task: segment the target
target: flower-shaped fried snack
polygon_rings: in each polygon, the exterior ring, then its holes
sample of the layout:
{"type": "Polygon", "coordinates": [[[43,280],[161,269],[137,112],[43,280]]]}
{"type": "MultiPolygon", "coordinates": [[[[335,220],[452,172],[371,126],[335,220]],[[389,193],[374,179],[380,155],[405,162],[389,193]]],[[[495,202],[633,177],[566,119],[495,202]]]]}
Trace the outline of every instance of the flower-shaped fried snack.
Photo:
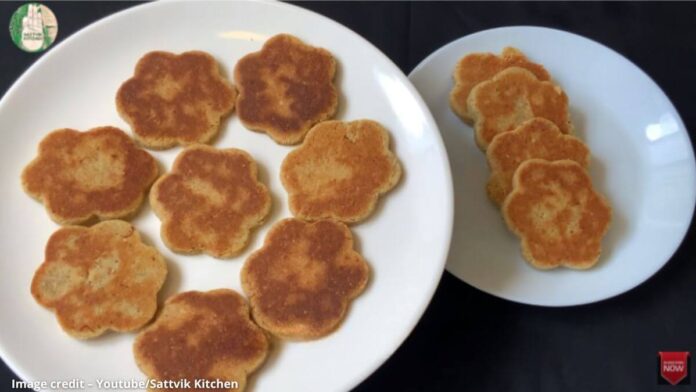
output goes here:
{"type": "Polygon", "coordinates": [[[269,346],[265,333],[251,320],[247,303],[241,295],[229,289],[219,289],[206,292],[191,291],[178,294],[168,299],[156,321],[139,333],[134,344],[133,351],[137,365],[150,379],[151,391],[241,391],[245,389],[248,374],[258,368],[265,360],[269,346]],[[183,387],[179,388],[166,385],[175,381],[183,387]],[[188,387],[184,387],[183,380],[188,382],[188,387]]]}
{"type": "Polygon", "coordinates": [[[195,145],[187,148],[178,155],[170,172],[159,178],[153,186],[150,195],[150,203],[153,209],[162,222],[161,235],[166,245],[174,251],[184,253],[197,253],[204,252],[218,258],[230,257],[240,252],[248,241],[250,230],[262,223],[270,210],[271,200],[268,190],[257,178],[257,166],[252,157],[244,151],[237,149],[227,149],[219,150],[206,145],[195,145]]]}
{"type": "Polygon", "coordinates": [[[500,206],[512,189],[512,178],[517,167],[526,160],[536,158],[551,161],[569,159],[577,162],[585,168],[589,165],[590,152],[587,146],[581,141],[573,136],[562,134],[556,125],[544,118],[535,118],[525,122],[512,131],[503,133],[494,138],[486,152],[488,162],[491,170],[491,174],[487,186],[487,192],[490,199],[500,206]]]}
{"type": "Polygon", "coordinates": [[[513,178],[513,190],[505,200],[502,209],[505,220],[509,228],[521,238],[523,255],[535,268],[548,269],[560,266],[576,269],[584,269],[592,267],[598,260],[601,252],[601,241],[609,226],[611,219],[611,209],[607,201],[594,190],[588,172],[575,161],[563,160],[552,162],[539,159],[531,159],[520,165],[513,178]]]}
{"type": "Polygon", "coordinates": [[[531,72],[523,68],[515,67],[510,67],[498,73],[491,79],[480,83],[472,89],[468,99],[468,111],[474,120],[475,133],[477,145],[485,151],[490,143],[496,135],[513,130],[523,122],[535,117],[540,117],[548,119],[558,126],[562,133],[567,134],[572,132],[572,126],[569,115],[568,98],[565,93],[560,87],[549,81],[541,81],[531,72]]]}
{"type": "Polygon", "coordinates": [[[221,118],[233,110],[237,94],[233,86],[221,75],[217,62],[210,54],[199,51],[189,51],[178,55],[161,51],[153,51],[143,56],[136,65],[134,76],[122,84],[116,95],[116,107],[122,118],[131,125],[137,141],[150,148],[163,149],[175,146],[209,142],[217,133],[220,127],[221,118]]]}
{"type": "Polygon", "coordinates": [[[242,286],[249,299],[255,321],[263,328],[280,337],[294,339],[314,339],[327,335],[338,327],[345,315],[350,301],[363,291],[369,278],[369,268],[361,255],[354,250],[352,234],[344,223],[326,220],[310,223],[289,217],[277,223],[270,229],[263,246],[248,258],[242,270],[242,286]]]}
{"type": "Polygon", "coordinates": [[[389,134],[379,123],[369,120],[359,120],[351,122],[329,121],[320,123],[311,129],[303,144],[287,155],[281,166],[281,180],[289,195],[289,206],[294,215],[305,220],[333,219],[345,222],[355,222],[365,219],[373,211],[379,196],[393,188],[401,177],[401,168],[397,159],[389,148],[389,134]]]}
{"type": "Polygon", "coordinates": [[[51,236],[46,246],[45,259],[35,274],[31,286],[31,292],[38,303],[54,311],[61,326],[71,336],[82,339],[98,336],[108,329],[119,331],[132,331],[145,325],[153,316],[157,308],[157,294],[164,282],[167,272],[167,266],[161,254],[155,248],[143,244],[137,231],[126,221],[112,220],[99,223],[89,228],[78,226],[62,227],[51,236]]]}
{"type": "Polygon", "coordinates": [[[129,136],[119,129],[112,127],[98,127],[85,132],[68,129],[59,129],[48,134],[40,143],[37,157],[22,172],[22,185],[28,194],[44,203],[46,209],[53,220],[61,224],[75,224],[82,223],[95,216],[101,219],[122,218],[134,212],[140,205],[148,188],[157,177],[158,169],[155,159],[145,151],[138,148],[129,136]]]}
{"type": "Polygon", "coordinates": [[[453,75],[455,85],[451,91],[449,101],[453,111],[461,117],[464,121],[469,122],[473,120],[468,111],[467,102],[468,97],[472,89],[478,84],[489,79],[493,78],[496,74],[505,69],[514,66],[524,68],[530,71],[540,80],[550,80],[550,76],[547,70],[541,65],[530,61],[522,52],[515,48],[509,47],[505,47],[500,56],[490,53],[471,53],[461,58],[458,62],[453,75]]]}
{"type": "Polygon", "coordinates": [[[337,109],[337,91],[333,84],[336,67],[335,59],[327,50],[307,45],[297,38],[286,34],[279,34],[269,39],[264,45],[261,51],[252,53],[239,60],[235,68],[234,77],[239,93],[237,104],[237,110],[241,121],[249,129],[265,132],[279,144],[294,144],[301,142],[307,132],[314,124],[332,117],[337,109]]]}

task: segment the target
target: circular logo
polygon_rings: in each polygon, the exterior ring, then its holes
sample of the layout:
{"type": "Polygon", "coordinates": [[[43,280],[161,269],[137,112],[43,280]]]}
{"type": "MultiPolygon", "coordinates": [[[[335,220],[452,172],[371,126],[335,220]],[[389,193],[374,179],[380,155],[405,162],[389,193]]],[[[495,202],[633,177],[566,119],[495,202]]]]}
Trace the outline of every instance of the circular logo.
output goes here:
{"type": "Polygon", "coordinates": [[[53,12],[45,5],[38,3],[28,3],[19,7],[12,15],[9,28],[11,38],[17,47],[27,52],[40,52],[46,50],[55,40],[58,30],[57,20],[53,12]]]}

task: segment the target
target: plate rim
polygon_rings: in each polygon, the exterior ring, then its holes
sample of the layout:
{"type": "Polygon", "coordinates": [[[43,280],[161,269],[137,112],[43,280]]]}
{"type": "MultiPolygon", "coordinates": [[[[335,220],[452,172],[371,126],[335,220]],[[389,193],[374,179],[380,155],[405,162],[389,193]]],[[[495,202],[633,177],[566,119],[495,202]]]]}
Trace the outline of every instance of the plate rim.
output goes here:
{"type": "MultiPolygon", "coordinates": [[[[598,41],[570,31],[550,27],[524,24],[526,25],[515,25],[501,26],[478,31],[462,36],[450,41],[433,51],[414,67],[408,75],[409,79],[418,73],[437,57],[464,41],[477,38],[477,36],[508,31],[524,30],[544,32],[551,34],[565,35],[598,46],[607,51],[638,71],[665,99],[674,114],[677,123],[684,131],[687,141],[690,146],[688,159],[691,163],[689,173],[691,183],[696,184],[696,147],[679,112],[669,97],[658,83],[646,72],[627,57],[610,47],[598,41]]],[[[458,280],[479,291],[514,303],[540,307],[559,308],[588,305],[606,301],[627,293],[643,285],[653,278],[670,262],[685,240],[690,228],[694,223],[696,208],[696,190],[692,194],[688,213],[689,219],[684,219],[685,224],[680,228],[679,241],[675,242],[674,248],[668,251],[669,255],[665,260],[655,264],[654,268],[650,270],[642,280],[636,282],[626,288],[621,288],[587,300],[563,301],[545,303],[525,300],[504,293],[489,291],[476,284],[461,278],[446,267],[446,271],[458,280]]]]}
{"type": "MultiPolygon", "coordinates": [[[[381,50],[361,35],[344,25],[328,17],[297,5],[269,0],[236,0],[231,2],[252,3],[278,8],[285,11],[298,12],[312,18],[317,18],[347,33],[361,44],[371,48],[374,54],[388,65],[406,88],[420,108],[431,134],[439,156],[437,162],[443,175],[444,221],[440,222],[443,229],[442,245],[432,259],[437,262],[436,274],[433,274],[431,283],[423,293],[421,302],[399,334],[398,343],[385,352],[381,357],[372,357],[372,364],[357,372],[355,378],[346,384],[352,389],[364,381],[375,372],[401,347],[420,321],[432,300],[444,273],[448,257],[454,225],[454,199],[453,184],[448,154],[436,121],[423,98],[404,72],[381,50]]],[[[107,15],[92,22],[76,31],[51,48],[29,66],[9,87],[0,99],[0,109],[13,96],[20,85],[57,51],[70,44],[78,37],[89,33],[94,29],[109,23],[114,19],[126,17],[131,13],[142,12],[143,9],[160,7],[175,3],[186,4],[192,1],[172,0],[147,3],[135,5],[107,15]]],[[[0,357],[9,369],[24,381],[27,374],[25,367],[16,363],[2,344],[0,344],[0,357]]],[[[200,4],[214,4],[222,2],[209,0],[196,3],[200,4]]]]}

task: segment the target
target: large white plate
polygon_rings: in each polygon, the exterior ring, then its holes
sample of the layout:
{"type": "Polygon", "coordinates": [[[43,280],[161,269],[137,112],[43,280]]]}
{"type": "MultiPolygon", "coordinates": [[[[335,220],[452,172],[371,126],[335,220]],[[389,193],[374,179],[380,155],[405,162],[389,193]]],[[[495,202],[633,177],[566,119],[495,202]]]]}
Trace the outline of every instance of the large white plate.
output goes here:
{"type": "Polygon", "coordinates": [[[550,306],[576,305],[601,300],[625,292],[649,278],[667,262],[684,237],[693,213],[696,188],[693,152],[683,122],[665,94],[645,73],[619,54],[598,43],[571,33],[540,27],[506,27],[484,31],[461,38],[439,49],[424,60],[408,76],[426,101],[438,124],[449,154],[455,190],[455,222],[447,269],[461,280],[488,293],[517,302],[550,306]],[[588,144],[593,154],[590,170],[596,188],[609,198],[614,212],[612,225],[603,243],[603,252],[599,264],[587,271],[560,269],[549,271],[536,270],[523,261],[517,239],[507,230],[499,212],[487,198],[484,187],[489,173],[484,154],[474,144],[472,128],[461,122],[448,106],[448,96],[453,84],[451,75],[458,60],[467,53],[484,51],[498,53],[506,46],[518,47],[534,61],[544,64],[569,97],[572,117],[578,136],[588,144]]]}
{"type": "MultiPolygon", "coordinates": [[[[134,363],[130,348],[135,334],[110,333],[90,341],[75,341],[60,330],[53,314],[37,305],[28,292],[33,273],[43,259],[43,245],[57,226],[50,221],[42,206],[22,192],[19,179],[22,168],[35,156],[38,142],[48,131],[65,126],[83,130],[106,123],[129,129],[116,113],[114,99],[117,87],[131,75],[136,61],[146,52],[157,49],[178,52],[194,49],[208,51],[218,59],[229,76],[239,57],[259,49],[267,36],[288,31],[314,45],[330,49],[339,62],[340,119],[372,118],[390,129],[394,147],[404,169],[403,181],[381,201],[371,219],[353,227],[358,247],[371,266],[372,278],[364,294],[355,300],[342,327],[328,338],[306,343],[277,343],[266,363],[251,380],[252,391],[332,391],[349,389],[365,378],[391,355],[414,327],[429,302],[444,269],[452,227],[452,188],[446,153],[432,117],[414,88],[396,66],[368,42],[332,20],[290,5],[261,2],[171,2],[134,7],[89,26],[48,53],[17,81],[0,103],[2,131],[0,178],[4,187],[0,212],[0,247],[2,251],[0,297],[0,355],[22,379],[44,380],[80,378],[91,384],[99,378],[114,380],[145,379],[134,363]]],[[[246,130],[233,113],[215,144],[219,147],[240,147],[253,154],[260,166],[260,176],[273,193],[273,210],[268,222],[256,232],[245,254],[224,262],[205,256],[184,256],[171,253],[159,238],[159,221],[147,206],[133,221],[144,237],[164,254],[171,270],[162,297],[186,290],[203,290],[225,287],[241,290],[239,272],[247,255],[259,247],[270,225],[289,214],[286,194],[279,180],[279,165],[291,148],[277,145],[266,135],[246,130]]],[[[167,169],[180,148],[153,153],[167,169]]]]}

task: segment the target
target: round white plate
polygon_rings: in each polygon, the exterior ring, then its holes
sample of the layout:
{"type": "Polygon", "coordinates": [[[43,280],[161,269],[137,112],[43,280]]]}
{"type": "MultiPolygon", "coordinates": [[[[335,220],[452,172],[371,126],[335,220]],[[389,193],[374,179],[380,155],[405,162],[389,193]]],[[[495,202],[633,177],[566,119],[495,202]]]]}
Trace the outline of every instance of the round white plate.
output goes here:
{"type": "Polygon", "coordinates": [[[564,306],[588,303],[618,295],[642,283],[662,267],[675,251],[686,233],[694,210],[696,183],[693,151],[683,123],[675,109],[663,92],[647,75],[624,57],[602,45],[580,36],[557,30],[535,27],[506,27],[484,31],[461,38],[439,49],[424,60],[408,76],[426,101],[437,122],[448,150],[455,189],[455,222],[447,269],[461,280],[485,292],[517,302],[548,306],[564,306]],[[471,52],[499,52],[506,46],[518,47],[531,59],[545,65],[556,82],[566,90],[577,135],[588,144],[593,155],[590,171],[595,187],[608,198],[613,207],[613,222],[603,242],[603,252],[598,265],[587,271],[576,271],[563,268],[547,271],[536,270],[522,259],[518,240],[507,228],[498,210],[487,198],[485,187],[489,172],[484,154],[475,146],[472,128],[459,120],[449,107],[448,96],[453,84],[451,76],[458,59],[471,52]]]}
{"type": "MultiPolygon", "coordinates": [[[[76,341],[61,331],[52,313],[38,305],[29,294],[30,279],[42,261],[45,241],[58,226],[51,222],[43,207],[22,192],[19,179],[22,168],[35,156],[38,143],[52,129],[68,127],[84,130],[101,125],[114,125],[130,130],[117,114],[113,100],[118,86],[131,76],[137,60],[150,50],[184,51],[195,49],[211,52],[229,76],[239,57],[260,49],[265,39],[280,32],[292,33],[310,44],[328,48],[338,60],[340,101],[338,120],[375,119],[390,130],[395,151],[403,166],[405,175],[399,185],[382,199],[371,219],[353,226],[357,248],[371,265],[371,280],[365,292],[354,301],[340,330],[318,341],[275,344],[265,365],[251,378],[251,391],[339,391],[354,387],[385,361],[406,338],[427,306],[444,269],[452,227],[452,185],[446,153],[432,116],[411,83],[390,60],[360,36],[324,17],[291,5],[278,3],[238,2],[164,2],[135,7],[97,22],[60,44],[31,67],[11,88],[0,103],[2,131],[0,178],[4,187],[0,212],[0,246],[2,250],[0,298],[0,354],[12,369],[25,380],[83,379],[96,390],[96,380],[145,380],[133,361],[131,350],[134,334],[109,333],[91,341],[76,341]]],[[[289,215],[286,193],[279,180],[279,166],[291,147],[277,145],[267,135],[246,130],[233,112],[215,143],[217,147],[239,147],[249,152],[259,162],[261,179],[273,194],[273,210],[266,224],[256,231],[245,253],[233,259],[220,261],[207,256],[181,256],[168,251],[159,237],[159,221],[147,206],[133,221],[145,238],[165,255],[170,270],[162,299],[177,292],[228,287],[241,291],[239,272],[248,254],[259,248],[270,225],[289,215]]],[[[181,148],[152,152],[167,169],[181,148]]]]}

